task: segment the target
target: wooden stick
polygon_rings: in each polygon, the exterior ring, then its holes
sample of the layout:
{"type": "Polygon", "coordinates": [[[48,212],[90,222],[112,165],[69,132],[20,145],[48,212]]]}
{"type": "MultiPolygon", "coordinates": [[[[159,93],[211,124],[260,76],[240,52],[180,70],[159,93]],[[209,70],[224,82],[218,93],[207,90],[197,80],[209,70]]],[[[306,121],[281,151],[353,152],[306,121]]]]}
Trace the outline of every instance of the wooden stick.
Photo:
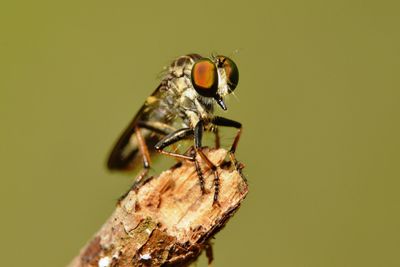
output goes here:
{"type": "Polygon", "coordinates": [[[89,267],[162,266],[188,266],[191,262],[195,261],[204,248],[210,260],[212,253],[208,242],[211,237],[220,230],[239,207],[248,192],[247,184],[237,171],[232,168],[229,163],[224,161],[226,157],[227,151],[223,149],[204,150],[206,154],[213,163],[220,166],[218,170],[220,177],[219,205],[213,205],[213,174],[202,160],[200,165],[204,175],[207,192],[202,194],[200,188],[199,181],[194,164],[188,161],[174,167],[149,180],[137,190],[132,190],[117,206],[114,212],[90,242],[81,251],[68,267],[89,267]]]}

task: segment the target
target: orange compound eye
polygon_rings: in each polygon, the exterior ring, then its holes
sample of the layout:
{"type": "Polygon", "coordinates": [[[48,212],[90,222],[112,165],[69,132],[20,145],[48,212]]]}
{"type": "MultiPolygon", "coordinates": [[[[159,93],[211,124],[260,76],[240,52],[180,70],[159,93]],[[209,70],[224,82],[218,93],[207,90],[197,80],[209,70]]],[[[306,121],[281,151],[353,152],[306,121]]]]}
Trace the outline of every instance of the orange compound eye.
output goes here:
{"type": "Polygon", "coordinates": [[[234,62],[234,61],[227,57],[223,56],[217,56],[217,64],[219,68],[224,68],[226,75],[228,84],[231,92],[237,87],[239,80],[239,72],[237,66],[234,62]]]}
{"type": "Polygon", "coordinates": [[[207,97],[213,97],[216,95],[218,88],[218,75],[217,68],[211,60],[207,59],[201,59],[195,63],[192,69],[191,75],[191,79],[194,89],[201,95],[207,97]]]}

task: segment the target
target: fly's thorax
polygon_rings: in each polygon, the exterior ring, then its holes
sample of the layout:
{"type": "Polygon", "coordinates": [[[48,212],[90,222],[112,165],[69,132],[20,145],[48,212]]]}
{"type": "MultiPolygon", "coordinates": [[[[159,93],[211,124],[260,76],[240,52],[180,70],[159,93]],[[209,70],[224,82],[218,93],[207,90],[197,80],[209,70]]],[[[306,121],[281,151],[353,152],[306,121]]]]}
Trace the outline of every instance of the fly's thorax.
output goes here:
{"type": "Polygon", "coordinates": [[[169,67],[168,71],[172,76],[177,77],[187,76],[190,75],[190,70],[191,72],[192,67],[197,59],[201,58],[201,56],[197,54],[191,54],[183,56],[182,56],[173,61],[169,67]]]}
{"type": "Polygon", "coordinates": [[[180,99],[181,103],[180,104],[181,110],[183,114],[188,120],[189,124],[194,127],[199,120],[208,121],[212,120],[214,109],[214,101],[212,98],[204,97],[200,96],[193,88],[187,87],[183,93],[180,99]]]}

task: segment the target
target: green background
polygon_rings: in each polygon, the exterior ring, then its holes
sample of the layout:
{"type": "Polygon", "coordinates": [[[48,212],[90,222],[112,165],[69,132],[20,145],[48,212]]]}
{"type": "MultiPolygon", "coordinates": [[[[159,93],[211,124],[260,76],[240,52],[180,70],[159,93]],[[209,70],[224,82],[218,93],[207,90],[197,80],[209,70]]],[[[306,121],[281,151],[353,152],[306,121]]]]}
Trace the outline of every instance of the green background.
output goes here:
{"type": "MultiPolygon", "coordinates": [[[[108,173],[104,165],[110,147],[145,99],[157,85],[161,69],[179,55],[196,52],[206,55],[216,52],[233,57],[240,70],[240,82],[235,97],[229,97],[226,116],[241,121],[245,127],[237,155],[246,165],[245,172],[250,182],[250,192],[241,209],[215,239],[215,266],[272,266],[276,267],[359,266],[400,266],[400,205],[399,46],[399,5],[394,1],[159,1],[80,1],[1,1],[0,8],[0,108],[1,113],[0,150],[0,244],[1,266],[65,266],[110,214],[114,208],[116,198],[128,188],[132,177],[108,173]]],[[[234,131],[224,131],[223,144],[228,145],[233,139],[234,131]]],[[[198,266],[207,266],[203,257],[198,266]]]]}

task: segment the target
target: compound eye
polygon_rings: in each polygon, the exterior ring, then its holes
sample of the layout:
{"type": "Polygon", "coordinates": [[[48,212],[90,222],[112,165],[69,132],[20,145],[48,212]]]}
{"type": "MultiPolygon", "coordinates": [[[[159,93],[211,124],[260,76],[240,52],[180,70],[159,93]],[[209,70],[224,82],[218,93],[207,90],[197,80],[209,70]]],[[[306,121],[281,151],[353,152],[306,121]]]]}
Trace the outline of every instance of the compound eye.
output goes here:
{"type": "Polygon", "coordinates": [[[201,59],[195,63],[192,69],[191,74],[191,79],[193,86],[198,93],[203,96],[208,97],[213,97],[216,95],[218,88],[218,75],[217,68],[213,62],[209,59],[201,59]]]}
{"type": "Polygon", "coordinates": [[[230,58],[223,56],[219,56],[217,57],[218,63],[218,67],[220,68],[224,68],[227,79],[227,83],[230,88],[230,91],[232,91],[237,87],[239,80],[239,72],[236,64],[230,58]]]}

